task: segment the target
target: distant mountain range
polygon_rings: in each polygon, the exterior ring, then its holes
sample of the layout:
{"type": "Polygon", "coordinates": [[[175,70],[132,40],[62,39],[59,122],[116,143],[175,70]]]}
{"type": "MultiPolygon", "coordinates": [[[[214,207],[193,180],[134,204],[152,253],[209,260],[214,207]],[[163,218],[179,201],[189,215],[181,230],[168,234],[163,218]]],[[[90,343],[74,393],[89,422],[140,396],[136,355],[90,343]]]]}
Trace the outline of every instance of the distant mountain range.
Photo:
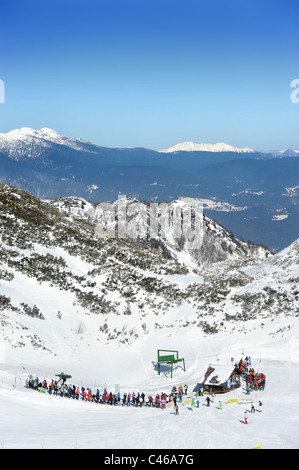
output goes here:
{"type": "Polygon", "coordinates": [[[38,129],[23,128],[0,135],[0,181],[24,189],[43,199],[55,199],[60,197],[77,196],[92,202],[115,201],[121,194],[141,200],[151,200],[155,202],[172,201],[181,197],[194,198],[203,203],[205,213],[233,232],[236,237],[264,244],[274,251],[282,249],[292,243],[299,235],[298,214],[299,176],[299,153],[294,150],[292,155],[288,156],[290,151],[279,153],[265,153],[231,147],[226,144],[198,144],[203,150],[194,150],[196,145],[186,144],[185,150],[159,151],[142,148],[110,148],[98,146],[84,140],[65,137],[48,128],[38,129]]]}
{"type": "MultiPolygon", "coordinates": [[[[51,147],[51,144],[55,144],[68,147],[74,150],[88,152],[96,154],[101,150],[113,150],[106,147],[96,145],[82,139],[66,137],[52,129],[44,128],[37,130],[26,127],[13,130],[7,133],[0,133],[0,150],[7,154],[12,158],[18,160],[24,157],[37,158],[41,156],[44,152],[51,147]]],[[[248,147],[241,148],[224,143],[217,143],[213,144],[207,143],[188,142],[178,143],[171,147],[157,151],[163,153],[188,152],[213,152],[252,153],[258,153],[266,158],[270,156],[282,157],[291,156],[299,156],[299,150],[290,149],[278,150],[272,150],[261,152],[248,147]]],[[[135,150],[133,149],[125,148],[120,150],[135,150]]]]}

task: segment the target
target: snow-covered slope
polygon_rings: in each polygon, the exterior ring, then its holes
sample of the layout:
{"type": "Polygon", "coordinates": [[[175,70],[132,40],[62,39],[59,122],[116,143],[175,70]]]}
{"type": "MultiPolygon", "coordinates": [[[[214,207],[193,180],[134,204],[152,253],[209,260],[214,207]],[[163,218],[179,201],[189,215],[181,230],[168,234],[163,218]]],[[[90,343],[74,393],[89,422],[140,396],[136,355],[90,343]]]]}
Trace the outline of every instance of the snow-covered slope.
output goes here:
{"type": "Polygon", "coordinates": [[[208,143],[182,142],[184,143],[179,143],[171,147],[166,149],[160,150],[160,152],[165,153],[171,153],[181,151],[194,151],[217,152],[230,152],[247,153],[251,153],[255,151],[249,147],[241,148],[237,147],[224,143],[220,143],[212,144],[208,143]]]}
{"type": "Polygon", "coordinates": [[[97,238],[94,223],[71,216],[21,190],[0,185],[0,339],[0,441],[3,448],[30,447],[165,448],[247,448],[262,444],[264,448],[289,448],[297,446],[298,424],[298,296],[299,261],[298,240],[282,252],[263,261],[241,257],[208,266],[196,272],[180,264],[178,257],[169,258],[161,247],[153,248],[125,239],[97,238]],[[224,407],[220,412],[217,397],[209,410],[201,397],[199,409],[180,405],[180,416],[174,416],[171,408],[166,410],[113,408],[40,394],[22,387],[29,373],[49,380],[62,371],[71,373],[73,384],[112,389],[119,383],[121,392],[169,393],[172,386],[187,383],[191,392],[210,363],[228,365],[233,357],[237,360],[247,354],[252,355],[254,368],[267,375],[266,391],[253,394],[254,401],[263,400],[262,412],[250,416],[248,428],[242,424],[245,405],[227,405],[226,398],[246,397],[242,388],[223,397],[224,407]],[[158,376],[156,367],[157,349],[176,349],[186,361],[186,372],[176,366],[172,380],[166,366],[158,376]],[[28,425],[34,411],[34,427],[28,425]],[[189,431],[187,436],[181,432],[187,425],[189,431]],[[227,439],[222,438],[225,427],[227,439]]]}
{"type": "MultiPolygon", "coordinates": [[[[226,319],[245,320],[258,317],[260,308],[265,308],[264,315],[275,316],[275,293],[267,289],[268,281],[265,275],[263,290],[255,280],[257,273],[254,277],[244,269],[254,269],[269,253],[263,249],[254,254],[224,229],[208,219],[204,221],[205,226],[202,246],[197,250],[205,262],[201,263],[187,250],[178,247],[167,233],[166,242],[158,238],[150,243],[123,238],[111,237],[111,231],[99,233],[98,226],[86,220],[71,216],[46,203],[41,202],[23,191],[1,185],[0,211],[1,221],[1,291],[3,295],[0,308],[11,313],[14,319],[23,315],[39,319],[42,324],[53,320],[63,308],[71,322],[85,324],[85,314],[92,315],[92,322],[96,327],[98,339],[126,344],[132,343],[138,338],[147,336],[154,328],[180,328],[191,324],[208,333],[216,332],[228,326],[226,319]],[[246,293],[246,285],[251,286],[252,281],[258,292],[257,296],[246,293]]],[[[284,293],[279,300],[282,309],[292,312],[295,304],[291,289],[287,292],[284,286],[284,293]]],[[[43,338],[40,344],[54,352],[51,340],[43,338]]],[[[21,341],[10,337],[14,345],[21,341]]]]}
{"type": "Polygon", "coordinates": [[[69,359],[68,353],[72,344],[62,340],[62,355],[66,354],[68,361],[66,370],[73,375],[72,383],[91,387],[93,391],[99,386],[102,394],[103,386],[114,393],[116,383],[120,385],[120,392],[169,393],[173,385],[188,384],[191,391],[208,363],[228,365],[231,357],[242,358],[250,350],[253,368],[266,374],[266,389],[262,392],[253,392],[250,396],[256,406],[256,413],[250,414],[250,403],[228,404],[227,399],[248,399],[243,390],[237,390],[214,398],[210,408],[206,406],[205,397],[199,398],[199,407],[179,404],[179,416],[175,415],[172,407],[165,410],[145,407],[139,408],[101,405],[52,396],[24,388],[24,383],[29,374],[37,375],[41,378],[51,378],[62,369],[62,357],[49,361],[44,354],[38,358],[28,353],[7,355],[5,363],[0,365],[0,440],[2,449],[28,448],[41,449],[104,449],[100,458],[123,455],[122,448],[135,457],[135,450],[158,449],[149,451],[151,455],[163,448],[169,456],[187,453],[194,456],[196,449],[246,449],[260,446],[264,449],[298,449],[298,360],[293,360],[287,350],[289,342],[298,330],[288,334],[276,336],[275,342],[268,336],[268,332],[257,328],[253,335],[235,333],[233,337],[221,336],[205,338],[189,334],[183,337],[168,338],[160,332],[149,342],[143,343],[132,349],[86,345],[86,355],[76,353],[69,359]],[[185,355],[187,370],[175,369],[173,381],[164,371],[159,377],[151,362],[155,359],[155,348],[165,347],[176,348],[185,355]],[[244,410],[248,410],[248,425],[244,425],[244,410]],[[219,397],[223,404],[221,411],[219,405],[219,397]]]}

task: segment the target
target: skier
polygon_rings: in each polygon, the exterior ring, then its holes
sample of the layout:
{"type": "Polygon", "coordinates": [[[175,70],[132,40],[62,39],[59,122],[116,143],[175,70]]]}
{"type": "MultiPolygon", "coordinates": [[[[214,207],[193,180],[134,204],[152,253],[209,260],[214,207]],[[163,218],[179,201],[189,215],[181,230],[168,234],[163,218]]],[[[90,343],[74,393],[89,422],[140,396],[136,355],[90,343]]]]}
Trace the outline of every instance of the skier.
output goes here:
{"type": "Polygon", "coordinates": [[[156,396],[156,405],[159,409],[160,407],[160,403],[161,403],[160,399],[160,395],[158,393],[156,396]]]}
{"type": "Polygon", "coordinates": [[[248,418],[247,409],[244,414],[244,418],[245,424],[248,424],[248,418]]]}
{"type": "Polygon", "coordinates": [[[210,407],[210,400],[211,402],[210,397],[207,397],[205,401],[207,402],[207,407],[210,407]]]}
{"type": "Polygon", "coordinates": [[[222,409],[222,403],[223,402],[219,401],[219,407],[221,411],[222,409]]]}
{"type": "Polygon", "coordinates": [[[188,385],[186,384],[184,385],[185,395],[187,395],[188,387],[188,385]]]}
{"type": "MultiPolygon", "coordinates": [[[[259,399],[259,408],[263,407],[262,406],[262,403],[259,399]]],[[[260,412],[263,410],[259,409],[257,410],[260,412]]]]}
{"type": "Polygon", "coordinates": [[[253,402],[251,404],[251,413],[255,413],[255,406],[253,402]]]}

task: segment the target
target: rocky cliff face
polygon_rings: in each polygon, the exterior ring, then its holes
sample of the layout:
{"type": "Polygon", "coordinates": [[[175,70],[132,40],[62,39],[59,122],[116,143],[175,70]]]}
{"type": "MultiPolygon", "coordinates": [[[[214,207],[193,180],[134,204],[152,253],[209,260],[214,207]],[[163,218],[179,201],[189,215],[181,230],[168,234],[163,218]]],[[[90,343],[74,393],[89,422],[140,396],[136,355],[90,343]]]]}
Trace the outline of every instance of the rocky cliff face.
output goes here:
{"type": "Polygon", "coordinates": [[[121,236],[152,247],[160,247],[169,258],[174,258],[182,263],[191,265],[195,268],[204,267],[223,261],[233,261],[239,259],[261,261],[272,255],[267,248],[253,243],[245,243],[235,238],[233,234],[216,222],[204,215],[202,207],[197,199],[185,198],[170,202],[159,204],[155,204],[148,202],[141,202],[133,198],[125,199],[120,199],[112,203],[95,204],[78,197],[69,198],[61,198],[48,202],[61,211],[66,211],[70,216],[74,216],[88,220],[96,225],[97,233],[105,236],[121,236]]]}

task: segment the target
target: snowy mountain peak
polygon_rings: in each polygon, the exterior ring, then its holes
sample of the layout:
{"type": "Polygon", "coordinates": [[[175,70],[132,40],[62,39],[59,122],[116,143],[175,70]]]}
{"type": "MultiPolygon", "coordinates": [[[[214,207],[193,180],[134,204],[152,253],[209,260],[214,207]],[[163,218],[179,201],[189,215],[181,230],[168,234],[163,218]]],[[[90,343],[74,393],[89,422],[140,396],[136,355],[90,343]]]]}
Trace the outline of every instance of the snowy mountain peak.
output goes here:
{"type": "Polygon", "coordinates": [[[44,127],[46,128],[42,128],[39,132],[45,136],[45,137],[52,138],[59,138],[63,137],[59,133],[52,129],[48,128],[44,127]]]}
{"type": "Polygon", "coordinates": [[[60,134],[53,130],[48,128],[43,128],[39,130],[36,130],[32,128],[26,127],[21,127],[23,128],[13,130],[9,132],[5,133],[0,133],[0,140],[17,140],[29,138],[33,137],[40,138],[59,138],[63,137],[60,134]]]}
{"type": "Polygon", "coordinates": [[[277,157],[298,157],[299,155],[299,150],[291,149],[285,149],[283,150],[278,150],[272,151],[272,154],[277,157]]]}
{"type": "Polygon", "coordinates": [[[220,143],[212,144],[206,143],[186,142],[182,142],[184,143],[179,143],[171,147],[166,149],[160,150],[161,153],[171,153],[179,151],[195,151],[218,152],[228,152],[251,153],[255,151],[252,149],[247,147],[243,148],[235,147],[225,143],[220,143]]]}
{"type": "Polygon", "coordinates": [[[84,145],[89,143],[81,139],[70,138],[62,135],[52,129],[44,127],[39,130],[37,130],[27,127],[21,127],[23,128],[13,130],[7,133],[0,133],[0,151],[4,152],[11,158],[17,160],[24,158],[24,157],[35,158],[41,157],[53,144],[62,145],[80,151],[80,150],[91,151],[84,145]]]}

